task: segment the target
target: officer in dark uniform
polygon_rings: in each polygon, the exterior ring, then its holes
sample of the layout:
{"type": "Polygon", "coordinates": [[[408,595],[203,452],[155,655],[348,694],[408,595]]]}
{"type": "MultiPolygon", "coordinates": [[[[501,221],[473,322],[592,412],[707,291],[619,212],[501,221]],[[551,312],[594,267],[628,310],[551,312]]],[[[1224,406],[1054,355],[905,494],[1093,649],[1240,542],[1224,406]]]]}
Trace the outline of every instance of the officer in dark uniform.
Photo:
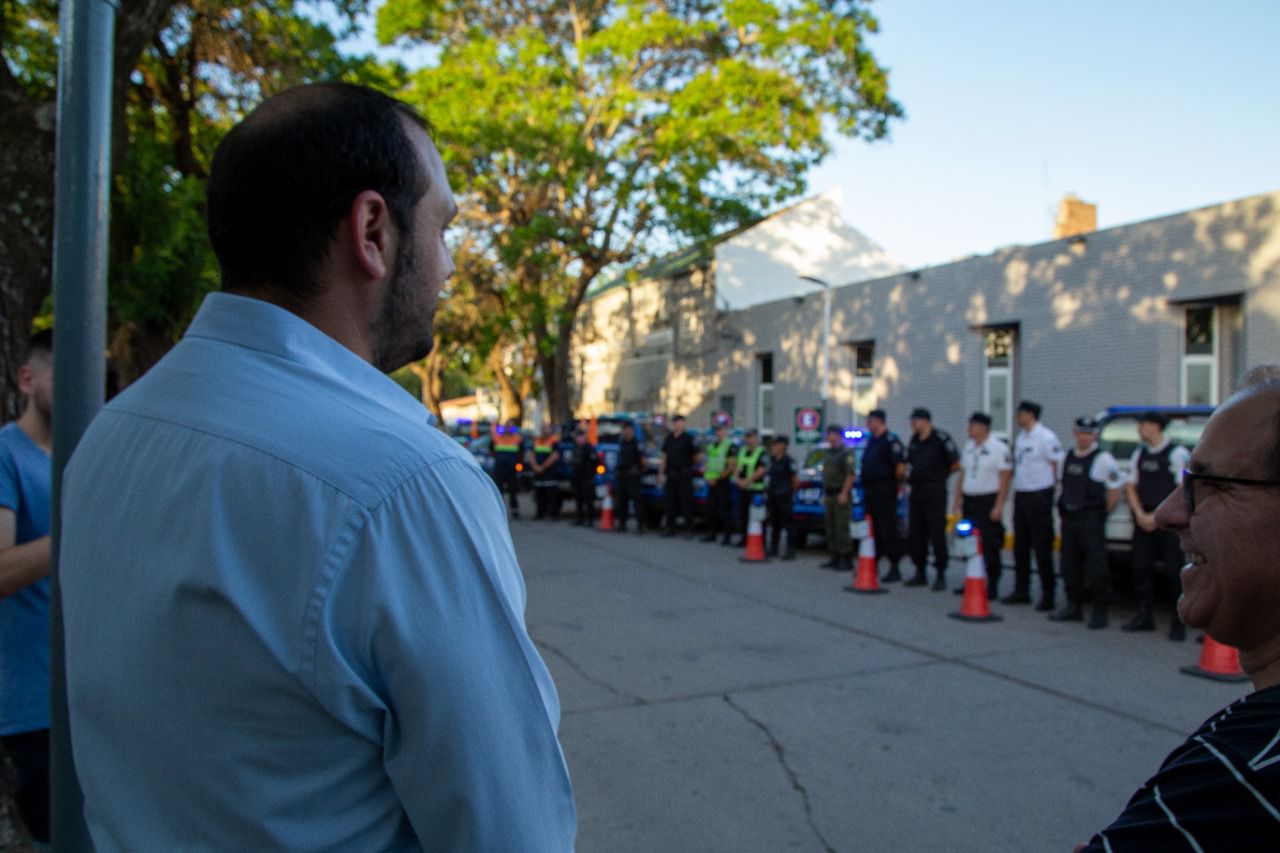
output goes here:
{"type": "Polygon", "coordinates": [[[573,477],[573,488],[576,516],[574,526],[589,526],[594,523],[595,513],[595,486],[597,473],[598,455],[596,448],[587,440],[586,433],[580,428],[576,428],[573,433],[575,447],[572,455],[573,477]]]}
{"type": "Polygon", "coordinates": [[[851,494],[855,480],[856,464],[854,453],[844,444],[842,427],[833,424],[827,427],[826,436],[828,448],[823,458],[823,473],[825,536],[830,559],[820,567],[838,570],[852,570],[852,545],[849,533],[852,501],[851,494]]]}
{"type": "Polygon", "coordinates": [[[523,441],[517,421],[511,418],[503,425],[495,426],[491,441],[491,450],[494,461],[494,477],[500,491],[508,494],[512,518],[519,518],[518,494],[519,486],[518,467],[524,455],[523,441]]]}
{"type": "Polygon", "coordinates": [[[561,501],[560,488],[560,481],[557,476],[560,460],[560,454],[558,449],[559,437],[552,425],[548,423],[543,425],[540,435],[535,439],[529,460],[534,477],[536,512],[535,519],[548,518],[554,520],[559,518],[561,501]]]}
{"type": "Polygon", "coordinates": [[[903,584],[907,586],[924,586],[927,582],[928,547],[932,546],[937,574],[932,589],[939,592],[946,589],[945,576],[948,560],[946,532],[947,481],[950,474],[958,469],[959,451],[951,437],[943,431],[933,427],[929,410],[917,407],[911,414],[913,436],[908,447],[909,520],[908,527],[911,556],[916,569],[915,576],[903,584]]]}
{"type": "Polygon", "coordinates": [[[798,471],[794,461],[787,452],[788,440],[786,436],[779,435],[773,438],[770,447],[771,459],[765,475],[766,490],[767,520],[770,532],[769,556],[778,556],[781,534],[786,533],[786,548],[781,558],[785,560],[794,560],[796,555],[794,540],[793,517],[793,504],[795,489],[798,482],[798,471]]]}
{"type": "Polygon", "coordinates": [[[744,545],[748,530],[748,521],[751,506],[756,496],[763,496],[765,487],[765,476],[768,465],[764,448],[759,445],[758,431],[752,428],[745,432],[745,445],[739,449],[734,466],[734,482],[738,490],[738,524],[741,534],[737,546],[744,545]]]}
{"type": "Polygon", "coordinates": [[[901,580],[899,565],[903,555],[903,542],[900,534],[898,514],[898,493],[906,473],[906,451],[898,436],[888,430],[886,414],[883,409],[874,409],[867,416],[867,428],[871,435],[863,450],[860,475],[865,509],[872,522],[877,560],[887,557],[891,565],[881,581],[894,582],[901,580]]]}
{"type": "Polygon", "coordinates": [[[663,532],[664,537],[676,534],[676,515],[684,516],[686,536],[691,536],[693,531],[693,507],[692,484],[697,448],[692,436],[685,431],[686,422],[683,415],[676,415],[671,420],[672,430],[663,441],[658,484],[665,485],[666,497],[666,528],[663,532]]]}
{"type": "Polygon", "coordinates": [[[1185,629],[1177,613],[1176,602],[1181,593],[1181,569],[1183,554],[1176,532],[1158,527],[1154,520],[1154,510],[1181,483],[1182,471],[1188,467],[1190,454],[1184,447],[1171,444],[1163,433],[1169,422],[1168,415],[1158,412],[1148,412],[1138,417],[1138,430],[1144,444],[1131,457],[1131,476],[1125,487],[1126,496],[1134,518],[1132,561],[1138,610],[1133,619],[1121,627],[1122,631],[1154,631],[1152,577],[1156,560],[1162,560],[1170,594],[1174,606],[1169,638],[1178,642],[1185,638],[1185,629]]]}
{"type": "Polygon", "coordinates": [[[1101,449],[1097,442],[1100,424],[1088,416],[1076,419],[1073,429],[1077,447],[1068,452],[1064,460],[1059,504],[1061,542],[1060,569],[1068,604],[1048,618],[1057,621],[1083,621],[1084,580],[1087,576],[1093,595],[1094,606],[1088,624],[1091,629],[1105,628],[1109,622],[1107,613],[1110,596],[1110,572],[1106,557],[1105,527],[1106,517],[1119,501],[1121,481],[1119,468],[1111,454],[1101,449]]]}
{"type": "Polygon", "coordinates": [[[625,532],[630,506],[634,507],[638,535],[643,534],[646,526],[641,487],[641,480],[643,464],[643,453],[633,425],[630,421],[624,423],[614,470],[617,489],[616,499],[617,527],[618,532],[625,532]]]}

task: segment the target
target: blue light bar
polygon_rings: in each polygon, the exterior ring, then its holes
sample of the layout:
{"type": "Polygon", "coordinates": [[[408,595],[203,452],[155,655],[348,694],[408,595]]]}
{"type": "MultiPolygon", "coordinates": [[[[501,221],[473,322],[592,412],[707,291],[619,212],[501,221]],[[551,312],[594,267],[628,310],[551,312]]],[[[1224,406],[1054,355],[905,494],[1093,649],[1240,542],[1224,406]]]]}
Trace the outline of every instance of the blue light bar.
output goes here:
{"type": "Polygon", "coordinates": [[[957,521],[955,527],[955,532],[957,536],[962,537],[972,535],[973,531],[973,525],[968,519],[962,519],[957,521]]]}

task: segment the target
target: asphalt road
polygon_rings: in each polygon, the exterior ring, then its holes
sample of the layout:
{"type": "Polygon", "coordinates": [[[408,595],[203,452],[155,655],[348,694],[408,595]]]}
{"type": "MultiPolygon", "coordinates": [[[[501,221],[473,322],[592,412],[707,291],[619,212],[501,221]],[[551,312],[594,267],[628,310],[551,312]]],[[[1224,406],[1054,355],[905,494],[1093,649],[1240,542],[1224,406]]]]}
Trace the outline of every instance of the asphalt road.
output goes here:
{"type": "Polygon", "coordinates": [[[1248,684],[1224,684],[1186,676],[1178,667],[1197,661],[1200,645],[1166,640],[1163,632],[1130,636],[1117,630],[1128,613],[1116,613],[1104,632],[1054,623],[1027,607],[994,606],[1005,621],[977,625],[946,618],[961,602],[954,594],[892,585],[886,595],[860,596],[841,591],[851,577],[816,568],[822,556],[810,551],[794,562],[742,563],[737,550],[676,538],[598,532],[566,524],[518,520],[511,529],[528,585],[528,625],[555,678],[562,702],[561,737],[577,794],[580,853],[771,853],[775,851],[1067,851],[1109,822],[1168,752],[1213,711],[1248,691],[1248,684]]]}

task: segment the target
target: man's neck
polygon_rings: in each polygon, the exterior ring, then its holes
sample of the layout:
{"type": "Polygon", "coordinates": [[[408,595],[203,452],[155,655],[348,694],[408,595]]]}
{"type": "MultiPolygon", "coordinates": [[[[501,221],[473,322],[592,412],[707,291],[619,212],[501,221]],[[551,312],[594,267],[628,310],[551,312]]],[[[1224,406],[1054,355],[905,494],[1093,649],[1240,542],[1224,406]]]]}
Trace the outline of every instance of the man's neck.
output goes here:
{"type": "Polygon", "coordinates": [[[1276,636],[1260,647],[1248,650],[1240,649],[1241,667],[1250,677],[1257,691],[1280,685],[1280,636],[1276,636]]]}
{"type": "Polygon", "coordinates": [[[47,453],[51,453],[51,423],[39,414],[35,407],[29,403],[16,422],[31,441],[47,453]]]}
{"type": "Polygon", "coordinates": [[[1168,443],[1167,439],[1161,435],[1160,440],[1153,442],[1150,441],[1146,442],[1148,449],[1154,453],[1157,453],[1163,450],[1168,443]]]}

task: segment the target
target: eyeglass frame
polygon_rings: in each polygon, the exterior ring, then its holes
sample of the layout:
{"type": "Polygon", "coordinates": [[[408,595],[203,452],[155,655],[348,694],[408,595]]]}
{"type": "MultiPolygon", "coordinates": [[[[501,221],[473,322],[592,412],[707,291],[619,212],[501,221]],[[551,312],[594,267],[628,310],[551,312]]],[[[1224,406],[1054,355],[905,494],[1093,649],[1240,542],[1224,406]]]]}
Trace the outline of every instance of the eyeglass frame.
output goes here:
{"type": "Polygon", "coordinates": [[[1196,502],[1194,492],[1194,482],[1198,480],[1206,482],[1230,485],[1265,486],[1280,487],[1280,480],[1264,480],[1213,475],[1183,469],[1181,483],[1188,517],[1194,515],[1196,502]]]}

